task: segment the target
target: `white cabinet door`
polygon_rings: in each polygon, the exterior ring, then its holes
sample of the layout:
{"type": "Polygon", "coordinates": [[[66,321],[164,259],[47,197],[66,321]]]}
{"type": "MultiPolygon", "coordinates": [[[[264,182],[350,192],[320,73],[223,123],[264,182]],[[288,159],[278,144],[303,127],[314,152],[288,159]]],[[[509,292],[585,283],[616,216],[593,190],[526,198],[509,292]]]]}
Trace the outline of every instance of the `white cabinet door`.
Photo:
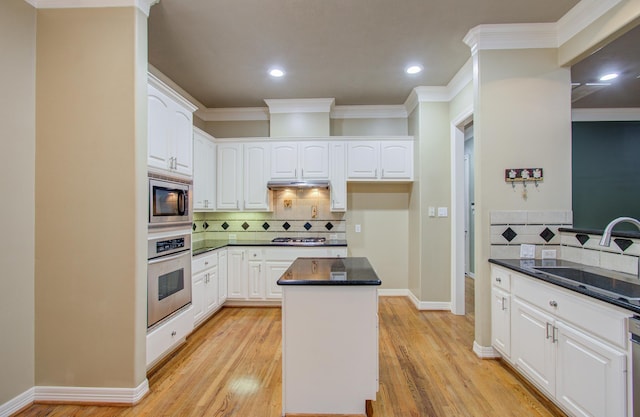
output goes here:
{"type": "Polygon", "coordinates": [[[205,315],[205,279],[207,272],[203,271],[193,275],[192,282],[192,304],[194,319],[194,323],[198,323],[205,315]]]}
{"type": "Polygon", "coordinates": [[[227,249],[221,249],[218,254],[218,295],[219,305],[221,305],[226,301],[227,295],[227,283],[228,279],[227,274],[227,249]]]}
{"type": "Polygon", "coordinates": [[[511,312],[511,298],[510,294],[496,287],[492,287],[492,336],[492,344],[499,352],[508,357],[511,355],[511,339],[510,328],[511,322],[510,318],[511,312]]]}
{"type": "Polygon", "coordinates": [[[148,166],[158,168],[164,170],[169,170],[170,166],[170,137],[172,128],[170,118],[168,117],[171,107],[171,103],[169,98],[152,85],[148,85],[148,166]]]}
{"type": "Polygon", "coordinates": [[[258,210],[269,211],[271,204],[270,198],[271,194],[267,187],[267,183],[269,179],[271,158],[269,143],[246,143],[244,147],[244,210],[258,210]]]}
{"type": "Polygon", "coordinates": [[[193,127],[192,112],[184,109],[176,105],[172,110],[173,130],[171,145],[171,152],[175,158],[174,163],[173,170],[181,175],[191,176],[193,172],[192,164],[193,152],[193,127]]]}
{"type": "Polygon", "coordinates": [[[190,177],[192,173],[193,145],[193,112],[196,108],[176,93],[155,79],[150,75],[147,92],[148,108],[148,147],[147,152],[149,168],[190,177]]]}
{"type": "Polygon", "coordinates": [[[330,183],[331,203],[330,207],[331,211],[338,212],[346,211],[347,206],[346,161],[346,148],[344,142],[332,142],[330,145],[330,163],[331,167],[330,172],[330,183]]]}
{"type": "Polygon", "coordinates": [[[351,179],[378,179],[379,153],[379,142],[375,141],[358,141],[356,142],[349,142],[347,150],[347,177],[351,179]]]}
{"type": "Polygon", "coordinates": [[[557,364],[556,397],[560,403],[576,416],[587,417],[595,416],[610,417],[626,415],[626,354],[585,334],[561,322],[557,322],[557,364]]]}
{"type": "Polygon", "coordinates": [[[512,325],[512,358],[517,368],[528,377],[540,388],[553,396],[555,392],[555,381],[556,355],[555,340],[557,340],[557,333],[554,329],[554,319],[549,315],[517,298],[512,298],[513,313],[511,321],[512,325]]]}
{"type": "Polygon", "coordinates": [[[292,261],[266,261],[266,286],[267,284],[266,293],[266,299],[282,299],[282,288],[276,284],[278,280],[289,267],[292,263],[292,261]]]}
{"type": "Polygon", "coordinates": [[[385,179],[413,179],[413,141],[380,141],[380,178],[385,179]]]}
{"type": "Polygon", "coordinates": [[[296,142],[278,142],[272,143],[271,150],[271,179],[294,179],[298,178],[298,147],[296,142]]]}
{"type": "Polygon", "coordinates": [[[298,177],[305,179],[329,179],[329,149],[328,142],[301,142],[299,145],[299,150],[298,177]]]}
{"type": "Polygon", "coordinates": [[[194,127],[193,149],[194,147],[193,168],[193,206],[194,210],[211,210],[215,209],[215,179],[216,175],[215,170],[216,163],[215,144],[210,140],[207,134],[194,127]]]}
{"type": "Polygon", "coordinates": [[[218,268],[219,267],[215,266],[208,270],[207,273],[205,287],[205,314],[210,312],[216,308],[219,304],[218,293],[218,268]]]}
{"type": "Polygon", "coordinates": [[[248,298],[253,299],[265,299],[265,282],[263,272],[263,261],[248,261],[248,277],[249,285],[248,298]]]}
{"type": "Polygon", "coordinates": [[[242,197],[242,145],[238,143],[226,143],[217,145],[217,184],[216,207],[220,210],[240,210],[240,200],[242,197]]]}
{"type": "Polygon", "coordinates": [[[244,249],[227,249],[227,298],[230,299],[247,299],[248,291],[248,278],[246,270],[245,252],[244,249]]]}

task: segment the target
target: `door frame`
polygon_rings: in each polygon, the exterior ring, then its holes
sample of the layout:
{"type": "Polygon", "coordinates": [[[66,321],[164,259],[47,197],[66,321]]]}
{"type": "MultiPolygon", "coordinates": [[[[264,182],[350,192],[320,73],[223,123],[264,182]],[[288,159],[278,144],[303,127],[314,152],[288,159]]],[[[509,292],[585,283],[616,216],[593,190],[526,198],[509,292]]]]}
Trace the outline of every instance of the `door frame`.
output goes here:
{"type": "Polygon", "coordinates": [[[451,150],[451,205],[452,209],[451,232],[451,313],[458,315],[465,315],[465,255],[465,198],[464,191],[465,187],[464,170],[464,127],[473,120],[473,105],[463,111],[451,121],[451,138],[450,142],[451,150]]]}

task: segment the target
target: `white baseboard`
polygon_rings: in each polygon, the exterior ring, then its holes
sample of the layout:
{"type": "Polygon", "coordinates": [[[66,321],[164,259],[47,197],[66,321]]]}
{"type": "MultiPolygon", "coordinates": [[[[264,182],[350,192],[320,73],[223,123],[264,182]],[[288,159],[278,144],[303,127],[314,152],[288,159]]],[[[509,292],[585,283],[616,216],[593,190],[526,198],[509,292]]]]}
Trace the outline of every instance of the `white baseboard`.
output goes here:
{"type": "Polygon", "coordinates": [[[149,390],[148,380],[146,378],[138,387],[132,388],[117,388],[75,387],[41,386],[35,386],[35,401],[61,402],[86,403],[107,403],[131,405],[135,404],[143,398],[149,390]]]}
{"type": "Polygon", "coordinates": [[[4,404],[0,404],[0,417],[5,417],[9,416],[26,407],[30,405],[34,402],[34,388],[32,387],[4,404]]]}
{"type": "Polygon", "coordinates": [[[483,346],[479,345],[475,340],[473,346],[473,351],[479,358],[486,359],[492,359],[501,358],[501,355],[491,346],[483,346]]]}
{"type": "Polygon", "coordinates": [[[439,310],[451,311],[451,302],[435,302],[421,301],[410,291],[408,291],[408,296],[416,308],[421,311],[426,310],[436,310],[441,311],[439,310]]]}
{"type": "Polygon", "coordinates": [[[379,289],[378,291],[378,295],[381,296],[409,296],[409,290],[407,289],[379,289]]]}
{"type": "Polygon", "coordinates": [[[79,404],[106,404],[133,405],[140,401],[149,391],[148,379],[146,379],[138,386],[134,388],[115,388],[83,387],[45,386],[39,386],[33,387],[4,404],[0,405],[0,417],[6,417],[33,403],[38,401],[47,402],[70,403],[79,404]]]}

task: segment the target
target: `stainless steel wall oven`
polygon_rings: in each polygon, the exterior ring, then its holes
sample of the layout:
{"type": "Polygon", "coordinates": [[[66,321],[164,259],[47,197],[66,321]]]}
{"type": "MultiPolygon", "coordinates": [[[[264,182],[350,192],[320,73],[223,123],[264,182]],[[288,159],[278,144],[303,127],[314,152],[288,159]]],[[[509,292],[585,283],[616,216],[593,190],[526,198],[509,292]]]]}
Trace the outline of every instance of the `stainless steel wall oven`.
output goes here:
{"type": "Polygon", "coordinates": [[[147,298],[147,327],[150,328],[162,320],[170,316],[191,303],[191,234],[186,233],[167,232],[148,239],[147,298]]]}

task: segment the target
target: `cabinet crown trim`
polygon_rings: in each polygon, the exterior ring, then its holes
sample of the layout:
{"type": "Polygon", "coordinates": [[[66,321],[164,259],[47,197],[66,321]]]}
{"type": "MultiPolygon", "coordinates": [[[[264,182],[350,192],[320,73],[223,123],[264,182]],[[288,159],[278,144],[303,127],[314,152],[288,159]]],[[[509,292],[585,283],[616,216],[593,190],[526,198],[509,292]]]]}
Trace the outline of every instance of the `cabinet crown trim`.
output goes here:
{"type": "Polygon", "coordinates": [[[95,0],[88,2],[85,0],[25,0],[26,2],[39,9],[56,8],[92,8],[115,7],[136,7],[142,11],[148,18],[149,15],[150,7],[159,2],[159,0],[95,0]]]}

